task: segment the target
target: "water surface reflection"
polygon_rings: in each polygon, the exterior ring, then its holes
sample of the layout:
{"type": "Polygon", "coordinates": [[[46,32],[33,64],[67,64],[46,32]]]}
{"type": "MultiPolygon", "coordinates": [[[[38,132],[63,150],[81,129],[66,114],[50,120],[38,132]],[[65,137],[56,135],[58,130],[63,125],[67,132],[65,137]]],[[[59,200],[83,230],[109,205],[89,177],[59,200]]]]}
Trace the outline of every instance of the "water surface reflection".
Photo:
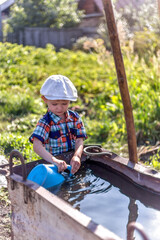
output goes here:
{"type": "MultiPolygon", "coordinates": [[[[73,178],[69,178],[58,188],[52,190],[52,192],[71,204],[75,208],[76,208],[88,216],[92,218],[93,221],[104,226],[116,234],[123,239],[127,239],[126,233],[127,233],[126,229],[128,224],[133,221],[136,221],[142,224],[150,239],[159,240],[160,236],[159,226],[160,222],[160,196],[145,190],[133,184],[124,178],[104,166],[96,165],[94,161],[88,163],[84,163],[80,170],[73,178]]],[[[135,239],[137,240],[142,239],[135,233],[135,239]]]]}

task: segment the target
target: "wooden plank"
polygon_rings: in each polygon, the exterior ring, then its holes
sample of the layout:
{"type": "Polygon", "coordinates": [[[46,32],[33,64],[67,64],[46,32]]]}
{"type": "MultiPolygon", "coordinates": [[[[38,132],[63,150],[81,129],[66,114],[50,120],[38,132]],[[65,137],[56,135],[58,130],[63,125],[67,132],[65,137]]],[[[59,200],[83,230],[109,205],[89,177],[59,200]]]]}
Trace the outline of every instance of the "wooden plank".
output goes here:
{"type": "Polygon", "coordinates": [[[1,0],[0,3],[0,11],[3,11],[10,7],[10,6],[14,4],[15,0],[1,0]]]}

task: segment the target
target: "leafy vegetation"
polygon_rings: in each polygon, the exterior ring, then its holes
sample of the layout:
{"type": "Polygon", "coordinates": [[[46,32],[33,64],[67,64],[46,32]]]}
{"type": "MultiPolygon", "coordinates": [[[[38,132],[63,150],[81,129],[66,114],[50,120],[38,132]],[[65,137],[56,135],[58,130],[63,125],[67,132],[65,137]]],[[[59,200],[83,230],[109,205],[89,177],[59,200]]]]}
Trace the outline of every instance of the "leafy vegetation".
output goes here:
{"type": "MultiPolygon", "coordinates": [[[[39,91],[42,84],[49,75],[56,74],[60,74],[65,75],[71,79],[78,90],[79,98],[76,103],[72,103],[70,107],[79,112],[84,121],[88,135],[88,139],[85,143],[99,143],[120,153],[122,147],[126,142],[126,129],[122,103],[113,59],[110,52],[106,51],[101,40],[97,40],[96,44],[92,42],[91,48],[89,41],[87,44],[88,52],[77,50],[76,51],[63,49],[56,53],[54,46],[48,44],[45,49],[28,46],[24,47],[20,45],[7,43],[0,43],[0,82],[1,86],[0,99],[0,132],[1,152],[6,155],[15,147],[22,152],[28,161],[33,160],[39,157],[33,153],[32,145],[27,141],[41,115],[46,112],[46,107],[40,97],[39,91]]],[[[145,60],[134,53],[133,43],[130,43],[122,48],[125,66],[133,109],[136,131],[138,133],[138,144],[153,144],[160,139],[160,73],[159,69],[160,63],[160,52],[150,51],[145,60]]]]}
{"type": "Polygon", "coordinates": [[[157,153],[150,157],[148,161],[146,163],[149,165],[154,166],[152,167],[158,170],[160,170],[160,148],[157,153]]]}
{"type": "Polygon", "coordinates": [[[8,25],[10,30],[12,31],[16,31],[23,30],[25,26],[26,27],[53,27],[60,28],[71,27],[75,26],[79,23],[82,16],[82,11],[78,10],[77,6],[77,2],[73,0],[54,0],[50,1],[48,0],[44,1],[40,0],[16,0],[14,4],[11,9],[11,12],[10,17],[8,20],[8,25]]]}
{"type": "MultiPolygon", "coordinates": [[[[120,1],[115,0],[113,5],[114,9],[114,14],[118,31],[119,38],[122,46],[124,46],[125,42],[132,39],[135,43],[137,49],[139,54],[142,51],[144,54],[147,48],[148,51],[152,48],[157,49],[159,44],[160,34],[160,24],[158,10],[158,4],[156,0],[131,1],[125,2],[125,7],[118,2],[120,1]]],[[[105,19],[104,17],[104,21],[100,25],[98,31],[99,35],[104,39],[106,47],[110,50],[110,43],[105,19]]]]}
{"type": "Polygon", "coordinates": [[[160,26],[158,10],[158,4],[156,0],[144,0],[142,5],[142,2],[138,4],[138,2],[131,1],[126,4],[125,7],[118,8],[118,13],[116,13],[117,19],[122,19],[126,22],[125,26],[127,27],[127,32],[133,35],[133,32],[140,31],[147,29],[152,32],[159,33],[160,33],[160,26]]]}

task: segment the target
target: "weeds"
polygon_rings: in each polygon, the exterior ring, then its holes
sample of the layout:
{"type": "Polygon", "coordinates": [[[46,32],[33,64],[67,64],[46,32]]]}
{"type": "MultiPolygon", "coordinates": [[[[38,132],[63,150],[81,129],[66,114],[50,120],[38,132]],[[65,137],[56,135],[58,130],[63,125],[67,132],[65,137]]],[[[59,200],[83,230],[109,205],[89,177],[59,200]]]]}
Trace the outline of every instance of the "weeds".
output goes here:
{"type": "Polygon", "coordinates": [[[160,148],[157,153],[149,158],[149,161],[146,163],[158,170],[160,170],[160,148]]]}
{"type": "MultiPolygon", "coordinates": [[[[126,143],[127,136],[123,108],[117,80],[113,57],[106,52],[104,57],[104,47],[102,41],[97,40],[97,42],[91,45],[86,45],[90,52],[62,49],[56,53],[53,45],[49,45],[44,49],[26,46],[24,47],[19,45],[6,43],[0,43],[0,80],[1,84],[0,103],[0,133],[1,149],[7,155],[14,147],[22,151],[26,159],[33,159],[37,158],[32,149],[32,145],[28,142],[28,138],[33,130],[37,121],[46,111],[46,107],[40,97],[39,91],[42,84],[49,75],[56,74],[60,74],[65,75],[71,79],[77,88],[79,95],[78,101],[71,104],[70,108],[75,107],[84,120],[88,136],[86,143],[98,143],[106,146],[110,143],[111,148],[115,146],[121,151],[121,147],[126,143]]],[[[160,70],[159,72],[160,61],[159,52],[148,51],[147,60],[134,53],[134,42],[123,47],[123,56],[133,110],[136,131],[142,133],[138,139],[138,144],[145,144],[146,141],[154,145],[160,138],[160,70]]]]}

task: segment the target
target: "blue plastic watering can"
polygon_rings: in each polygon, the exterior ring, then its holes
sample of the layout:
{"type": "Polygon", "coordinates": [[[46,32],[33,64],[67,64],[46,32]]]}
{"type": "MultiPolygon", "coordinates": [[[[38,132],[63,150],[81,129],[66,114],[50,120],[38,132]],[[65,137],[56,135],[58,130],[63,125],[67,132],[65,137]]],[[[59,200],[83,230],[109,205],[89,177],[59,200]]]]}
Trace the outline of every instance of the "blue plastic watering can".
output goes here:
{"type": "MultiPolygon", "coordinates": [[[[56,165],[52,164],[40,164],[38,165],[32,169],[27,178],[27,179],[32,181],[47,189],[53,187],[62,183],[65,181],[65,177],[62,174],[58,173],[58,168],[56,165]]],[[[71,166],[69,165],[68,164],[67,168],[70,172],[70,176],[72,176],[71,171],[71,166]]]]}

